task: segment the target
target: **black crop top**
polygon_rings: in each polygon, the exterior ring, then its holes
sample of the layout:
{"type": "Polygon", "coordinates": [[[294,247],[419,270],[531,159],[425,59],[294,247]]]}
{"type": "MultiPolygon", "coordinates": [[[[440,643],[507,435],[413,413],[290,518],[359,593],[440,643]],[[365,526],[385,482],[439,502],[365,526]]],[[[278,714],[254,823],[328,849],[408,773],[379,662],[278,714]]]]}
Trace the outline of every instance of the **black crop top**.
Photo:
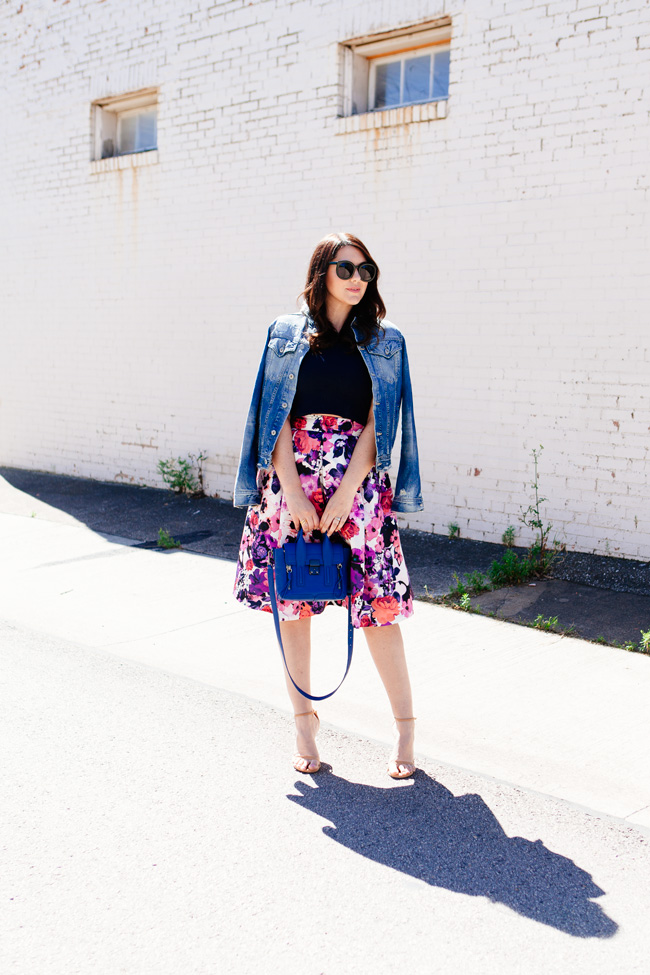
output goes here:
{"type": "Polygon", "coordinates": [[[302,361],[299,371],[296,391],[291,410],[291,417],[304,416],[310,414],[328,414],[337,415],[366,425],[372,400],[372,382],[366,365],[358,348],[349,348],[339,336],[331,346],[321,351],[308,351],[302,361]]]}

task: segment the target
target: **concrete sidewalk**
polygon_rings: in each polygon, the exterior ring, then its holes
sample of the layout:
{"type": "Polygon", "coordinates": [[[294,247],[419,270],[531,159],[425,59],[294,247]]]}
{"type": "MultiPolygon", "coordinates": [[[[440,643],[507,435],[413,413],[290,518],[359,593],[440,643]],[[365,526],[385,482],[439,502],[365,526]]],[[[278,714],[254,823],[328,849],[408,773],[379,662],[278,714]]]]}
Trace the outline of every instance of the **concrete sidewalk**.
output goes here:
{"type": "MultiPolygon", "coordinates": [[[[150,550],[158,547],[158,529],[163,528],[188,551],[232,561],[236,560],[246,511],[233,508],[232,502],[213,497],[192,497],[163,489],[28,470],[0,467],[0,512],[65,520],[68,515],[97,532],[129,537],[133,544],[150,550]]],[[[552,578],[481,594],[471,602],[485,615],[532,624],[541,614],[542,620],[558,620],[550,627],[553,631],[618,646],[640,643],[641,632],[650,629],[650,563],[578,552],[566,552],[556,556],[552,566],[552,578]]],[[[493,562],[502,558],[506,550],[502,544],[466,539],[449,539],[444,535],[404,528],[408,516],[399,516],[402,544],[415,597],[439,603],[458,579],[476,572],[487,575],[493,562]]],[[[516,554],[524,557],[526,549],[513,549],[516,554]]]]}
{"type": "MultiPolygon", "coordinates": [[[[417,750],[423,755],[566,800],[650,829],[650,719],[647,704],[650,693],[650,660],[646,657],[418,602],[414,617],[404,625],[418,718],[417,750]]],[[[177,550],[166,553],[134,547],[132,541],[92,531],[69,515],[34,500],[32,515],[0,513],[0,620],[239,693],[287,711],[288,707],[271,617],[244,608],[232,598],[233,562],[177,550]]],[[[323,722],[388,744],[391,739],[391,718],[384,692],[359,634],[351,674],[336,696],[319,707],[323,722]]],[[[345,653],[345,614],[331,607],[315,625],[315,690],[328,689],[342,669],[345,653]]]]}

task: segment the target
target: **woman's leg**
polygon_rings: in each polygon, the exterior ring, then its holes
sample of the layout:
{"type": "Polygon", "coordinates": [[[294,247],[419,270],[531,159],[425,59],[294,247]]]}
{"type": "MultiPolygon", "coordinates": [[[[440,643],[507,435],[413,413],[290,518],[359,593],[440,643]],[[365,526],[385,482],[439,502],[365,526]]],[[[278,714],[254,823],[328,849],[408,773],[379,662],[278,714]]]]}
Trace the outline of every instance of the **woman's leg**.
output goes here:
{"type": "MultiPolygon", "coordinates": [[[[294,765],[298,771],[315,771],[319,764],[319,756],[315,740],[319,722],[311,713],[303,713],[313,711],[313,703],[296,689],[289,678],[285,668],[283,668],[288,691],[294,714],[300,716],[295,718],[297,735],[297,755],[294,765]]],[[[311,692],[310,679],[311,638],[311,616],[297,620],[281,622],[280,627],[287,665],[296,683],[307,691],[311,692]]]]}
{"type": "MultiPolygon", "coordinates": [[[[412,694],[401,631],[398,624],[363,628],[372,657],[388,695],[394,717],[404,719],[413,718],[412,694]]],[[[414,763],[414,720],[401,720],[396,722],[397,726],[398,740],[389,762],[396,764],[399,772],[405,772],[414,763]]]]}

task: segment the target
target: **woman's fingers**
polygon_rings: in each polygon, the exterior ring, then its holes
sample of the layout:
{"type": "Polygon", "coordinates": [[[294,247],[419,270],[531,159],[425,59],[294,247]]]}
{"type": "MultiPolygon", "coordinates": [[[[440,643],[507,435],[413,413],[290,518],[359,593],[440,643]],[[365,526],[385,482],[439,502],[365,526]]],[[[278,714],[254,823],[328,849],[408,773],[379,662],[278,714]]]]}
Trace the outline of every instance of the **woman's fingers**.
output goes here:
{"type": "Polygon", "coordinates": [[[296,530],[302,527],[303,531],[308,533],[319,527],[319,517],[314,505],[305,497],[305,505],[301,504],[297,509],[292,510],[290,509],[292,520],[296,526],[296,530]]]}
{"type": "Polygon", "coordinates": [[[330,517],[325,523],[321,525],[322,530],[326,532],[329,536],[335,531],[342,527],[344,523],[344,519],[338,515],[334,517],[330,517]]]}
{"type": "Polygon", "coordinates": [[[339,505],[335,505],[331,508],[328,504],[320,520],[320,530],[330,535],[342,528],[349,516],[350,511],[339,505]]]}
{"type": "Polygon", "coordinates": [[[294,506],[290,508],[292,520],[297,530],[302,527],[304,533],[308,533],[317,529],[324,533],[331,535],[342,528],[349,517],[352,505],[346,498],[334,494],[326,506],[322,516],[319,516],[316,509],[305,495],[303,504],[299,498],[294,499],[294,506]]]}
{"type": "Polygon", "coordinates": [[[297,526],[298,528],[302,527],[303,531],[304,532],[308,533],[313,531],[319,527],[318,518],[303,518],[298,520],[297,526]]]}

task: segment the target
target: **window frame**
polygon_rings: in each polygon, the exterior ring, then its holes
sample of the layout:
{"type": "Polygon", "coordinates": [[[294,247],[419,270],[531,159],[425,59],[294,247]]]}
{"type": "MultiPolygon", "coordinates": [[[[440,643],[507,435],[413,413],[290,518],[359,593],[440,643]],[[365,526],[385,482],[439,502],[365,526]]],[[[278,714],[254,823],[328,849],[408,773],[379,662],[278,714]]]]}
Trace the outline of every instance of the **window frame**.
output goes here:
{"type": "Polygon", "coordinates": [[[96,162],[157,151],[158,147],[158,88],[149,88],[96,100],[92,104],[92,135],[91,160],[96,162]],[[120,152],[118,135],[121,119],[152,109],[156,110],[156,145],[151,147],[120,152]],[[106,142],[112,142],[112,152],[106,153],[106,142]]]}
{"type": "MultiPolygon", "coordinates": [[[[452,20],[449,15],[374,34],[352,38],[340,43],[341,53],[341,97],[339,118],[374,116],[397,110],[420,120],[447,117],[446,104],[449,98],[449,92],[445,97],[408,102],[393,106],[371,108],[371,95],[374,103],[374,77],[377,73],[373,62],[386,63],[392,60],[407,60],[409,56],[419,50],[433,54],[432,65],[433,71],[435,55],[439,49],[452,51],[452,20]],[[410,112],[418,106],[422,106],[422,111],[410,112]]],[[[362,122],[360,127],[364,128],[378,124],[362,122]]],[[[345,131],[351,131],[350,126],[345,126],[345,131]]]]}
{"type": "Polygon", "coordinates": [[[381,111],[413,105],[447,100],[449,95],[434,97],[433,88],[435,73],[435,63],[436,55],[451,50],[450,41],[440,41],[435,44],[428,44],[424,46],[411,48],[392,54],[368,57],[369,65],[368,92],[368,112],[374,112],[381,111]],[[412,59],[416,51],[422,52],[418,56],[428,55],[430,59],[429,78],[429,94],[426,98],[404,101],[402,98],[399,102],[383,106],[376,106],[376,68],[381,65],[399,62],[401,66],[400,75],[400,97],[403,93],[404,81],[404,66],[407,61],[412,59]]]}

